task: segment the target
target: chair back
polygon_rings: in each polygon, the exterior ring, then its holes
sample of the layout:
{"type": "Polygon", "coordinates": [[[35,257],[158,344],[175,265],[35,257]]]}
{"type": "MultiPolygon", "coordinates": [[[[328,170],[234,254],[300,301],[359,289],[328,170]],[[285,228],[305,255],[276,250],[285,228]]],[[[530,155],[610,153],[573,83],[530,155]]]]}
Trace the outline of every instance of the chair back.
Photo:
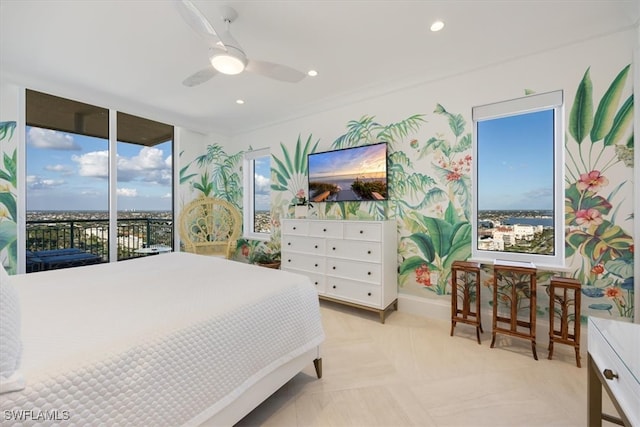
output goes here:
{"type": "Polygon", "coordinates": [[[224,200],[208,197],[200,197],[185,205],[181,211],[179,223],[180,235],[186,252],[208,255],[222,256],[229,259],[233,256],[241,230],[241,218],[236,208],[230,203],[224,200]]]}

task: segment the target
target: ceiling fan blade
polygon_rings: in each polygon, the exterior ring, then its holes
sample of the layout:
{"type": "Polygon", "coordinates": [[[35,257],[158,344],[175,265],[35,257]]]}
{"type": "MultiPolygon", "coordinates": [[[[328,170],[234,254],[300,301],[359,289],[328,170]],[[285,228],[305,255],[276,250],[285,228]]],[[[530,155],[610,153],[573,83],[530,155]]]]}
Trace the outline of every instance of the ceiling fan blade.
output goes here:
{"type": "Polygon", "coordinates": [[[216,45],[220,46],[222,42],[215,29],[198,8],[189,0],[175,0],[174,3],[176,7],[185,21],[197,34],[205,39],[211,46],[216,45]]]}
{"type": "Polygon", "coordinates": [[[182,83],[184,85],[188,87],[193,87],[201,84],[209,80],[213,77],[218,73],[213,67],[209,66],[209,67],[203,69],[186,78],[182,83]]]}
{"type": "Polygon", "coordinates": [[[266,77],[285,82],[296,83],[305,78],[306,74],[287,66],[270,62],[257,60],[248,60],[246,70],[266,77]]]}

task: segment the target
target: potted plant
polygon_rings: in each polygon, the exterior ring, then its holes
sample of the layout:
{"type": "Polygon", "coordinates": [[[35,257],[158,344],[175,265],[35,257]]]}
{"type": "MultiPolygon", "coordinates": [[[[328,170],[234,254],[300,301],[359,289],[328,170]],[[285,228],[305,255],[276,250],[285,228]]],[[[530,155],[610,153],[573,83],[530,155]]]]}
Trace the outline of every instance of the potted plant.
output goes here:
{"type": "Polygon", "coordinates": [[[296,200],[294,204],[295,214],[295,218],[306,218],[308,209],[308,207],[314,207],[307,200],[305,190],[300,188],[296,194],[296,200]]]}
{"type": "Polygon", "coordinates": [[[266,267],[275,269],[279,269],[281,264],[281,254],[279,249],[276,245],[270,242],[256,248],[250,258],[251,263],[266,267]]]}

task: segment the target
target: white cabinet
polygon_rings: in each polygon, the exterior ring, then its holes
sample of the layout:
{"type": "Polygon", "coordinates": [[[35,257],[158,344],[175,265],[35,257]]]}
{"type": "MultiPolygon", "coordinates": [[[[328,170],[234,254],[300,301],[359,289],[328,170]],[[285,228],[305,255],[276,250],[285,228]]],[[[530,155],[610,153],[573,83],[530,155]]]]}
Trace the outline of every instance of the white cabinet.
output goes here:
{"type": "Polygon", "coordinates": [[[397,230],[395,221],[350,221],[299,219],[283,219],[281,233],[282,269],[307,275],[317,288],[320,298],[338,302],[378,312],[383,324],[386,310],[393,306],[397,310],[397,230]]]}

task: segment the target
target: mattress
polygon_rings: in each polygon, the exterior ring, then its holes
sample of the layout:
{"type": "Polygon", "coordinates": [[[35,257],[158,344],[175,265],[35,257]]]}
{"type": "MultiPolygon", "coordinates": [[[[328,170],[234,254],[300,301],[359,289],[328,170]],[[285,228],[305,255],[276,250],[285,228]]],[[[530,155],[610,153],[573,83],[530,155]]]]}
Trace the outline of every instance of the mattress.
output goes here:
{"type": "Polygon", "coordinates": [[[319,312],[317,292],[305,276],[209,257],[184,253],[170,253],[121,262],[12,276],[11,281],[18,291],[22,313],[22,337],[23,351],[20,369],[26,381],[26,389],[0,395],[2,425],[154,425],[185,425],[222,410],[250,387],[279,366],[319,345],[324,338],[319,312]]]}

